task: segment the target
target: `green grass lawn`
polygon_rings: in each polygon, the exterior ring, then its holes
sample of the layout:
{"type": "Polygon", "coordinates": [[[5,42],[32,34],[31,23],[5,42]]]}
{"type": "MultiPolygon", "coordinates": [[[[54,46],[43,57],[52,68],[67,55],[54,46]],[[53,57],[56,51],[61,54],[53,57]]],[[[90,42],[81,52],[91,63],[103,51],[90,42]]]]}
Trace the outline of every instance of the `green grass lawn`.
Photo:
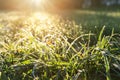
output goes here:
{"type": "Polygon", "coordinates": [[[104,34],[108,35],[110,34],[113,28],[115,28],[115,32],[119,33],[120,31],[119,32],[120,26],[119,20],[120,18],[120,12],[118,11],[108,11],[104,10],[106,11],[102,10],[104,11],[96,10],[77,10],[69,15],[71,16],[71,19],[76,20],[74,21],[78,24],[81,24],[82,25],[84,30],[87,30],[87,32],[92,31],[90,32],[96,33],[98,32],[99,34],[100,29],[104,26],[106,26],[107,30],[108,31],[104,34]]]}
{"type": "Polygon", "coordinates": [[[118,11],[96,10],[77,10],[73,11],[65,11],[57,13],[50,13],[52,14],[44,13],[36,12],[36,13],[14,12],[1,12],[0,15],[0,80],[119,80],[120,78],[120,21],[119,23],[120,16],[120,12],[118,11]]]}

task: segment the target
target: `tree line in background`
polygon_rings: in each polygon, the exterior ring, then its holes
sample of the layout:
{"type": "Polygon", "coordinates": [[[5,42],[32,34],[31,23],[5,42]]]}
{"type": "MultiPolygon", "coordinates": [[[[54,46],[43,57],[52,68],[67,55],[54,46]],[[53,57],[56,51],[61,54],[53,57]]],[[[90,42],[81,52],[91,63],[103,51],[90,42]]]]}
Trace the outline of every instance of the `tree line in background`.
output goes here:
{"type": "MultiPolygon", "coordinates": [[[[120,5],[120,0],[44,0],[45,2],[43,6],[49,9],[52,7],[48,4],[50,3],[52,6],[53,4],[52,8],[55,7],[55,8],[64,9],[76,9],[83,8],[94,7],[107,6],[120,5]]],[[[0,0],[0,10],[3,9],[3,10],[8,9],[31,9],[29,8],[33,7],[34,4],[31,5],[29,2],[32,0],[23,0],[25,1],[21,0],[0,0]]],[[[39,7],[41,7],[40,5],[39,7]]]]}
{"type": "Polygon", "coordinates": [[[108,6],[106,7],[111,6],[119,6],[120,4],[120,0],[70,0],[72,3],[72,7],[75,8],[80,8],[93,7],[98,7],[105,6],[103,7],[108,6]]]}

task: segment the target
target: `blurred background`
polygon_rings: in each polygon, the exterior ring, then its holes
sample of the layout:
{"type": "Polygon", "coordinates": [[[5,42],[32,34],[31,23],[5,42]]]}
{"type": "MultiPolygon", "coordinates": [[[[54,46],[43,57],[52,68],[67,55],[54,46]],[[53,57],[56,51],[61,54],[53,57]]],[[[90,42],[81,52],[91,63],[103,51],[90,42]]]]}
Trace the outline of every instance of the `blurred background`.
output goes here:
{"type": "Polygon", "coordinates": [[[98,7],[105,7],[116,6],[120,6],[120,0],[0,0],[0,10],[24,10],[22,9],[27,10],[25,9],[29,10],[33,9],[38,10],[42,10],[42,9],[46,10],[45,9],[49,10],[62,9],[60,10],[67,9],[79,9],[83,8],[98,7]]]}

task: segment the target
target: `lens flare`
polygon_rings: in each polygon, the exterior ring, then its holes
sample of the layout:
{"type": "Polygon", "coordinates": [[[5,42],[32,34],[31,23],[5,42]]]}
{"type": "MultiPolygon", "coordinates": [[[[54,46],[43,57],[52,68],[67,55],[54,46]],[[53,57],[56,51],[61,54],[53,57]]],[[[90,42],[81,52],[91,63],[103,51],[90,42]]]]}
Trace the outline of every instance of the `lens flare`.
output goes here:
{"type": "Polygon", "coordinates": [[[42,2],[42,0],[33,0],[33,4],[37,6],[39,6],[42,2]]]}

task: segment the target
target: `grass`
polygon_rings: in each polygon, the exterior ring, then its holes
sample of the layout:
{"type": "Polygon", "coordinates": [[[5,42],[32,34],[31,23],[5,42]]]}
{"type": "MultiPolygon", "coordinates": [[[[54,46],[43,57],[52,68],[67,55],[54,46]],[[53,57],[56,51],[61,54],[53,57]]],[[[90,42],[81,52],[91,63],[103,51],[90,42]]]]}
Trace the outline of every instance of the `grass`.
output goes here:
{"type": "Polygon", "coordinates": [[[70,13],[71,19],[76,20],[74,21],[78,24],[81,24],[82,25],[84,30],[88,30],[85,32],[89,33],[87,32],[91,30],[92,33],[96,33],[99,34],[99,30],[101,30],[103,26],[106,26],[106,29],[104,33],[106,34],[104,35],[109,35],[111,32],[113,27],[114,29],[115,27],[115,32],[119,33],[119,30],[117,29],[120,29],[119,22],[118,23],[120,15],[119,11],[112,11],[102,10],[104,11],[96,10],[78,10],[74,12],[71,14],[70,13]]]}
{"type": "Polygon", "coordinates": [[[115,12],[109,13],[108,11],[104,11],[80,10],[82,11],[77,11],[70,13],[66,12],[62,13],[58,13],[63,15],[62,16],[54,15],[56,14],[38,13],[39,12],[29,14],[25,13],[24,14],[19,12],[1,12],[0,15],[0,80],[119,80],[120,76],[120,57],[119,52],[120,54],[120,50],[119,19],[119,12],[115,12]]]}

